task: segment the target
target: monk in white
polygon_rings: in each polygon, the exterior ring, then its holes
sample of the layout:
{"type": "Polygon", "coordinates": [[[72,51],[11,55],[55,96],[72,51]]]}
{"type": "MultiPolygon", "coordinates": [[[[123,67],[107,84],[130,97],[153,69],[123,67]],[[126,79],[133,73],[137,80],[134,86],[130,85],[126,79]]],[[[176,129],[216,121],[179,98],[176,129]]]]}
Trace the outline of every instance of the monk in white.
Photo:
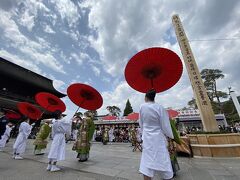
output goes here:
{"type": "Polygon", "coordinates": [[[67,121],[64,119],[62,119],[62,116],[61,111],[56,111],[55,114],[55,119],[57,119],[53,121],[52,130],[52,135],[53,139],[48,156],[49,162],[47,168],[47,170],[52,172],[59,171],[60,169],[60,168],[56,166],[57,162],[63,160],[65,160],[65,146],[66,144],[65,139],[65,135],[69,136],[71,133],[71,126],[72,122],[71,121],[67,121]]]}
{"type": "Polygon", "coordinates": [[[12,129],[13,128],[12,123],[8,123],[6,126],[6,129],[4,133],[1,138],[0,143],[0,151],[4,150],[3,149],[6,145],[7,140],[10,138],[10,134],[12,129]]]}
{"type": "Polygon", "coordinates": [[[114,139],[114,131],[112,127],[110,127],[109,134],[109,139],[111,145],[114,139]]]}
{"type": "Polygon", "coordinates": [[[29,118],[25,117],[24,116],[24,120],[20,125],[19,129],[19,133],[13,146],[13,152],[14,150],[13,158],[18,160],[23,159],[21,155],[24,153],[26,148],[28,136],[30,135],[32,127],[33,126],[29,125],[29,118]]]}
{"type": "Polygon", "coordinates": [[[140,110],[140,119],[139,123],[142,130],[143,149],[139,171],[143,174],[145,180],[151,180],[154,176],[155,172],[159,172],[163,179],[172,179],[173,175],[173,171],[172,169],[171,162],[169,154],[167,147],[168,146],[166,137],[173,139],[173,134],[172,132],[168,114],[164,108],[160,105],[154,102],[156,92],[155,90],[151,90],[146,93],[145,99],[145,103],[141,105],[140,110]]]}

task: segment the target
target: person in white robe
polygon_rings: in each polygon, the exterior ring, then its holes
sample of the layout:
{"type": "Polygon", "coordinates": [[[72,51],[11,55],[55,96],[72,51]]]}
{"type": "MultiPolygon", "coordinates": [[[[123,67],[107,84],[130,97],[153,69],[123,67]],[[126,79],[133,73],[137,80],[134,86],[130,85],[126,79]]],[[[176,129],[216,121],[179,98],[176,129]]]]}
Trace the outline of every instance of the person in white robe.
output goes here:
{"type": "Polygon", "coordinates": [[[146,93],[145,99],[145,103],[141,105],[140,110],[140,119],[139,123],[142,130],[143,149],[141,158],[140,167],[139,171],[143,174],[145,180],[151,180],[154,176],[155,173],[160,173],[163,179],[172,179],[173,175],[173,172],[170,158],[167,146],[168,146],[167,139],[166,137],[173,139],[173,134],[172,132],[168,114],[166,110],[160,105],[154,102],[156,92],[155,90],[151,90],[146,93]]]}
{"type": "Polygon", "coordinates": [[[111,127],[109,131],[109,139],[111,145],[114,139],[114,131],[112,127],[111,127]]]}
{"type": "Polygon", "coordinates": [[[55,120],[53,120],[52,129],[52,135],[53,139],[48,156],[49,162],[47,168],[47,170],[52,172],[61,170],[60,169],[60,168],[56,166],[57,162],[60,161],[65,160],[65,148],[66,144],[65,139],[65,135],[69,136],[71,133],[71,126],[72,122],[64,119],[62,119],[62,115],[60,110],[59,112],[58,109],[55,113],[55,120]]]}
{"type": "Polygon", "coordinates": [[[3,151],[3,149],[6,145],[7,141],[10,137],[10,132],[11,134],[12,128],[13,128],[12,123],[8,123],[6,126],[6,129],[4,133],[1,138],[0,143],[0,151],[3,151]]]}
{"type": "MultiPolygon", "coordinates": [[[[26,148],[28,136],[30,135],[32,128],[32,127],[29,123],[29,118],[25,117],[23,122],[20,125],[19,129],[19,133],[17,137],[13,146],[13,159],[19,160],[24,158],[22,156],[24,153],[26,148]]],[[[34,125],[33,123],[32,125],[34,125]]]]}
{"type": "Polygon", "coordinates": [[[95,140],[97,131],[95,128],[93,135],[93,136],[91,141],[97,141],[95,140]]]}

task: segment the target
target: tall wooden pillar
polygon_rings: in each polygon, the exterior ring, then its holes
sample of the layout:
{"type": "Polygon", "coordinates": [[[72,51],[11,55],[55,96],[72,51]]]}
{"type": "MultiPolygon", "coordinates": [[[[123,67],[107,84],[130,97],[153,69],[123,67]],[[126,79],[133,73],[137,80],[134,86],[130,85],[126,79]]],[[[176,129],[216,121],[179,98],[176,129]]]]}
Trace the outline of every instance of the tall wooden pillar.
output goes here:
{"type": "Polygon", "coordinates": [[[199,109],[202,122],[204,129],[204,131],[219,131],[219,130],[210,101],[209,99],[205,88],[197,65],[192,52],[189,42],[185,33],[180,19],[178,15],[173,15],[172,20],[172,21],[175,31],[177,38],[183,57],[185,64],[191,83],[196,101],[198,108],[199,109]]]}

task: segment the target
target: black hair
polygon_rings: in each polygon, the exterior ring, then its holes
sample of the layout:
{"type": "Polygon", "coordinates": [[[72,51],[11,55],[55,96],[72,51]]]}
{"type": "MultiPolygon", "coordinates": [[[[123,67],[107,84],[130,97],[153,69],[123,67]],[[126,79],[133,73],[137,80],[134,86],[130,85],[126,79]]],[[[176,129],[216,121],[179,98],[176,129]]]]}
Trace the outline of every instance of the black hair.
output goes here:
{"type": "Polygon", "coordinates": [[[28,117],[24,115],[22,117],[23,122],[24,121],[28,120],[28,117]]]}
{"type": "Polygon", "coordinates": [[[154,101],[156,95],[156,91],[153,89],[152,89],[148,91],[145,96],[148,100],[153,101],[154,101]]]}
{"type": "Polygon", "coordinates": [[[60,110],[56,110],[55,112],[54,110],[53,117],[56,119],[60,119],[62,112],[60,110]]]}

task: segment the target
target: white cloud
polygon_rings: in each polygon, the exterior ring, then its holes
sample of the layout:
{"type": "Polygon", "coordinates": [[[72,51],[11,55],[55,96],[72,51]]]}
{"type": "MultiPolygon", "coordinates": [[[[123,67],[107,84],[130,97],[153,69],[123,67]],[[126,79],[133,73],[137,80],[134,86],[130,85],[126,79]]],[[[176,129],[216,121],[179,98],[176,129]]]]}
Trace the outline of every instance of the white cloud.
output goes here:
{"type": "Polygon", "coordinates": [[[63,93],[66,93],[65,84],[66,86],[65,82],[64,82],[61,80],[55,79],[54,77],[53,81],[53,85],[55,89],[63,93]]]}
{"type": "MultiPolygon", "coordinates": [[[[66,73],[63,69],[63,65],[58,61],[55,58],[50,51],[52,49],[49,49],[48,45],[45,45],[45,43],[39,43],[35,41],[30,39],[26,36],[21,33],[15,21],[11,18],[11,14],[7,12],[0,11],[1,12],[0,25],[4,32],[3,36],[8,42],[11,46],[21,51],[27,57],[33,61],[41,63],[47,67],[48,67],[56,71],[62,73],[66,73]]],[[[45,41],[42,38],[41,41],[45,41]]]]}
{"type": "Polygon", "coordinates": [[[97,77],[99,76],[101,71],[100,70],[99,68],[93,65],[91,66],[94,73],[97,77]]]}
{"type": "Polygon", "coordinates": [[[47,33],[53,34],[57,33],[49,26],[51,25],[45,25],[44,31],[47,33]]]}
{"type": "Polygon", "coordinates": [[[64,30],[62,32],[68,36],[73,40],[76,42],[78,42],[79,38],[79,34],[76,30],[75,32],[72,30],[68,31],[64,30]]]}
{"type": "Polygon", "coordinates": [[[83,61],[91,60],[90,59],[90,58],[88,54],[81,52],[77,54],[77,53],[72,52],[70,55],[71,59],[75,60],[79,65],[82,65],[83,61]]]}
{"type": "MultiPolygon", "coordinates": [[[[173,14],[179,14],[184,26],[186,32],[189,39],[207,39],[236,37],[239,35],[240,17],[239,8],[240,10],[240,2],[235,0],[227,1],[222,0],[204,1],[194,1],[189,9],[189,0],[177,1],[156,1],[152,0],[148,1],[130,1],[126,3],[126,1],[103,1],[91,0],[85,2],[83,6],[90,8],[89,19],[89,27],[97,33],[93,36],[89,36],[89,40],[92,46],[99,54],[104,70],[116,78],[120,76],[124,71],[125,66],[128,60],[137,52],[145,48],[156,46],[170,48],[176,52],[182,57],[179,46],[175,42],[175,35],[171,20],[173,14]],[[168,36],[168,40],[164,39],[168,36]]],[[[219,41],[215,42],[190,42],[200,70],[204,68],[219,68],[226,74],[226,78],[218,81],[218,86],[221,91],[231,85],[239,92],[240,87],[238,79],[240,66],[240,61],[238,53],[240,46],[240,41],[219,41]]],[[[193,95],[188,77],[185,69],[183,76],[180,82],[170,90],[160,95],[161,99],[165,106],[182,107],[187,105],[187,101],[189,101],[193,95]],[[174,96],[174,100],[170,99],[174,96]]],[[[108,102],[115,102],[114,98],[123,96],[113,91],[104,95],[108,97],[108,102]]],[[[119,99],[117,103],[122,106],[119,99]]],[[[116,90],[120,87],[116,85],[116,90]]]]}
{"type": "Polygon", "coordinates": [[[65,20],[66,19],[70,27],[75,26],[77,23],[80,17],[81,17],[78,11],[77,6],[75,6],[75,4],[70,0],[52,0],[50,1],[56,5],[56,10],[57,8],[58,12],[63,20],[65,20]]]}
{"type": "MultiPolygon", "coordinates": [[[[11,58],[11,61],[19,64],[36,72],[43,73],[41,68],[48,68],[56,72],[66,73],[67,70],[75,68],[71,67],[71,59],[81,65],[89,64],[96,76],[104,74],[102,70],[109,74],[99,77],[104,81],[109,83],[108,91],[103,92],[104,101],[104,105],[100,112],[105,112],[106,105],[118,105],[123,111],[127,99],[129,98],[134,108],[134,111],[138,111],[139,106],[143,101],[143,94],[137,92],[131,89],[123,79],[123,74],[126,63],[132,56],[142,49],[154,46],[159,46],[169,48],[174,51],[182,58],[179,46],[175,42],[175,36],[171,22],[171,15],[178,13],[183,22],[184,27],[189,39],[208,39],[232,37],[239,37],[240,33],[239,29],[240,25],[239,1],[233,0],[226,1],[222,0],[213,0],[210,2],[206,0],[202,0],[194,1],[189,9],[189,0],[184,0],[180,1],[176,0],[157,0],[141,1],[137,0],[125,1],[89,0],[82,3],[66,0],[57,1],[53,0],[46,4],[46,1],[22,0],[19,2],[11,5],[11,11],[3,11],[0,9],[1,16],[0,21],[0,31],[3,33],[0,39],[3,47],[8,49],[2,49],[0,53],[11,58]],[[56,40],[50,37],[52,32],[56,32],[56,36],[62,33],[68,35],[67,42],[69,43],[67,48],[61,46],[61,39],[56,40]],[[86,16],[89,11],[87,22],[90,27],[84,27],[80,15],[83,9],[86,16]],[[44,25],[44,30],[49,33],[38,34],[39,24],[44,25]],[[19,24],[27,28],[30,32],[19,26],[19,24]],[[82,30],[88,31],[81,35],[82,30]],[[94,48],[98,54],[91,49],[94,48]],[[60,63],[64,61],[64,66],[60,63]],[[50,10],[53,6],[56,8],[50,10]]],[[[225,76],[224,80],[219,80],[217,86],[222,90],[227,90],[227,86],[232,86],[235,91],[240,95],[240,86],[238,78],[239,77],[240,61],[238,53],[240,48],[240,41],[215,41],[210,42],[191,42],[192,49],[200,69],[207,68],[219,68],[224,72],[225,76]]],[[[178,84],[169,90],[157,96],[157,101],[167,107],[179,108],[187,105],[187,103],[193,96],[189,80],[185,68],[184,73],[178,84]]],[[[66,79],[71,83],[80,81],[80,73],[76,78],[66,79]]],[[[94,84],[95,79],[85,79],[81,81],[90,84],[94,84]]],[[[61,78],[59,85],[63,84],[61,78]]]]}
{"type": "Polygon", "coordinates": [[[137,92],[130,88],[126,82],[124,81],[122,82],[120,82],[118,86],[113,90],[115,91],[106,91],[101,93],[103,98],[103,106],[98,110],[99,114],[107,114],[108,112],[106,109],[107,106],[112,106],[114,105],[119,107],[122,111],[124,110],[127,99],[129,98],[132,105],[134,111],[138,111],[138,107],[143,101],[142,102],[142,97],[144,97],[142,94],[137,92]]]}
{"type": "Polygon", "coordinates": [[[29,11],[27,9],[21,16],[19,22],[22,26],[24,26],[29,30],[27,31],[32,31],[32,29],[34,26],[35,25],[34,20],[34,15],[30,15],[29,11]]]}
{"type": "Polygon", "coordinates": [[[21,0],[17,2],[19,3],[14,3],[14,5],[18,5],[18,12],[16,7],[14,13],[16,16],[20,16],[17,18],[19,19],[19,23],[24,26],[25,26],[30,32],[35,24],[35,18],[39,17],[38,16],[39,11],[40,12],[48,14],[51,12],[49,8],[47,8],[41,0],[37,1],[33,0],[21,0]]]}
{"type": "Polygon", "coordinates": [[[26,46],[27,47],[20,47],[19,50],[24,53],[26,54],[34,60],[40,62],[46,66],[49,67],[54,70],[61,73],[66,73],[63,69],[63,65],[58,62],[53,55],[49,52],[46,52],[44,55],[43,51],[40,52],[35,49],[34,49],[30,47],[26,46]]]}
{"type": "Polygon", "coordinates": [[[69,85],[77,83],[79,83],[79,80],[77,79],[72,79],[70,83],[69,84],[69,85]]]}
{"type": "Polygon", "coordinates": [[[36,64],[31,62],[31,61],[24,60],[18,57],[18,56],[8,52],[9,51],[4,50],[0,50],[0,56],[6,59],[7,60],[9,60],[14,63],[21,66],[34,72],[42,75],[45,75],[42,71],[36,64]]]}
{"type": "Polygon", "coordinates": [[[128,60],[139,50],[153,45],[157,45],[164,42],[162,38],[164,34],[169,27],[170,21],[168,22],[165,17],[161,12],[160,6],[152,1],[142,1],[139,7],[139,1],[132,1],[127,3],[124,1],[101,1],[101,2],[92,0],[94,1],[86,1],[85,7],[90,7],[89,22],[89,27],[97,31],[97,38],[89,35],[89,40],[92,46],[96,49],[99,54],[104,67],[107,72],[116,76],[123,72],[123,68],[128,60]],[[145,9],[152,9],[148,11],[145,9]]]}
{"type": "Polygon", "coordinates": [[[100,78],[105,82],[109,83],[110,82],[110,78],[103,76],[100,78]]]}
{"type": "MultiPolygon", "coordinates": [[[[144,98],[145,94],[136,91],[129,86],[126,81],[121,81],[113,91],[106,91],[102,93],[103,99],[104,99],[104,103],[102,107],[99,111],[99,114],[106,114],[107,112],[106,107],[109,106],[115,105],[119,107],[123,111],[125,107],[127,99],[129,99],[134,111],[134,112],[138,112],[141,104],[144,103],[144,98]]],[[[175,108],[173,109],[178,109],[184,106],[187,106],[187,102],[193,97],[192,88],[191,90],[190,84],[186,83],[187,79],[183,77],[182,77],[176,86],[173,87],[167,91],[157,94],[156,98],[156,102],[164,106],[165,108],[170,107],[175,108]]]]}
{"type": "Polygon", "coordinates": [[[60,51],[60,55],[61,59],[62,60],[67,64],[71,64],[71,60],[70,62],[71,57],[69,58],[68,59],[62,50],[58,50],[60,51]]]}

